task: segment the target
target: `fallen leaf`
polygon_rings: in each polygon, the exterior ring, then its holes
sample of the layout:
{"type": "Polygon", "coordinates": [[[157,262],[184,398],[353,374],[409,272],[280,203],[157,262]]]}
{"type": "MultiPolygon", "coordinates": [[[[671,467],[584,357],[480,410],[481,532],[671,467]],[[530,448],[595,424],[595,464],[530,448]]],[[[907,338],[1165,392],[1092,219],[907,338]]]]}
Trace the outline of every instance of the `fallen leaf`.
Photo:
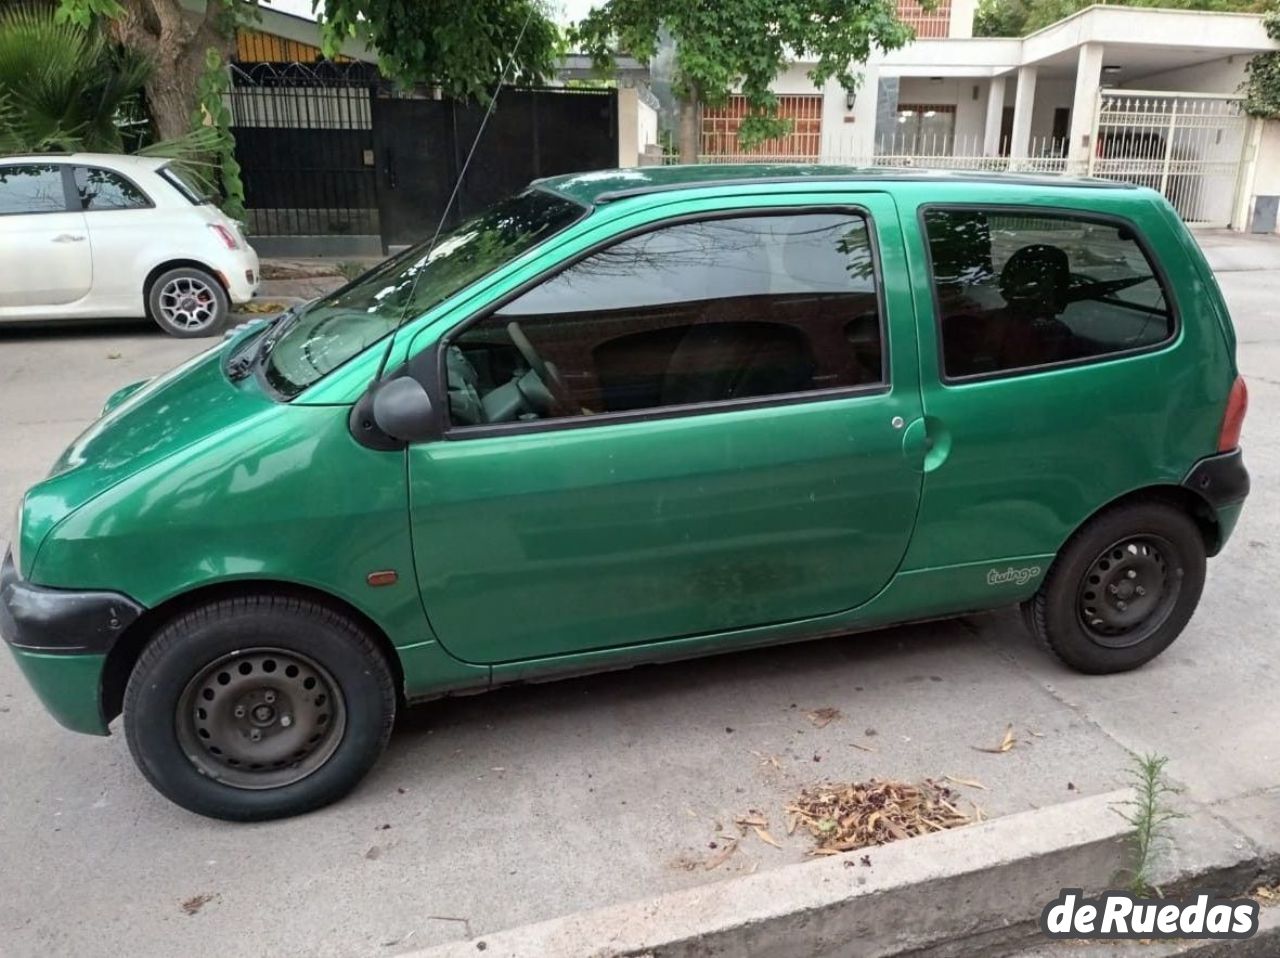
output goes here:
{"type": "Polygon", "coordinates": [[[1027,731],[1031,736],[1038,738],[1043,738],[1044,734],[1033,729],[1028,728],[1027,731]]]}
{"type": "Polygon", "coordinates": [[[958,785],[975,788],[982,790],[987,790],[987,787],[977,780],[960,778],[949,775],[945,775],[944,780],[952,783],[958,785]]]}
{"type": "Polygon", "coordinates": [[[214,900],[215,896],[212,894],[200,894],[191,897],[181,903],[181,908],[183,912],[189,916],[195,916],[205,905],[214,900]]]}
{"type": "Polygon", "coordinates": [[[380,847],[376,846],[372,846],[365,853],[364,857],[369,860],[375,860],[379,858],[382,852],[380,847]]]}
{"type": "Polygon", "coordinates": [[[737,825],[745,827],[767,827],[767,819],[757,815],[741,816],[734,820],[737,825]]]}
{"type": "Polygon", "coordinates": [[[712,870],[723,864],[737,850],[738,844],[737,840],[732,840],[719,852],[705,861],[703,866],[705,870],[712,870]]]}
{"type": "Polygon", "coordinates": [[[753,827],[755,834],[764,842],[777,848],[781,849],[782,845],[775,839],[771,835],[764,827],[758,825],[753,827]]]}
{"type": "Polygon", "coordinates": [[[237,306],[235,311],[244,314],[264,314],[281,312],[287,308],[284,303],[269,301],[253,301],[237,306]]]}
{"type": "Polygon", "coordinates": [[[842,717],[842,713],[838,708],[830,707],[823,707],[806,713],[806,716],[812,724],[819,728],[824,728],[833,721],[842,717]]]}
{"type": "Polygon", "coordinates": [[[993,748],[989,748],[976,746],[971,746],[976,750],[989,753],[1000,754],[1010,751],[1017,742],[1013,734],[1013,726],[1009,725],[1003,738],[999,745],[993,748]]]}
{"type": "Polygon", "coordinates": [[[1269,885],[1261,885],[1251,894],[1254,898],[1263,904],[1269,906],[1280,904],[1280,882],[1269,885]]]}
{"type": "Polygon", "coordinates": [[[873,753],[879,751],[875,748],[870,746],[864,745],[857,743],[848,743],[853,747],[860,750],[873,753]]]}
{"type": "Polygon", "coordinates": [[[122,354],[118,352],[112,352],[107,354],[106,358],[109,360],[115,360],[120,359],[122,354]]]}

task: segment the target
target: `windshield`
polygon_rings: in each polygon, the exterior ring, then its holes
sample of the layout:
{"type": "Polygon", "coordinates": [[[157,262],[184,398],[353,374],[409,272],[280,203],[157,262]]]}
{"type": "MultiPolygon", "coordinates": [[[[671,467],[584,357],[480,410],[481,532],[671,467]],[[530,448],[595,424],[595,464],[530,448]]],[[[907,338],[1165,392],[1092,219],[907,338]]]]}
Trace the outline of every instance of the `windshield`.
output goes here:
{"type": "Polygon", "coordinates": [[[464,287],[515,258],[584,215],[584,207],[551,193],[532,189],[504,201],[442,236],[429,253],[429,242],[418,245],[382,263],[347,286],[312,303],[283,329],[268,350],[263,369],[268,384],[285,398],[291,398],[393,331],[403,321],[416,318],[464,287]]]}

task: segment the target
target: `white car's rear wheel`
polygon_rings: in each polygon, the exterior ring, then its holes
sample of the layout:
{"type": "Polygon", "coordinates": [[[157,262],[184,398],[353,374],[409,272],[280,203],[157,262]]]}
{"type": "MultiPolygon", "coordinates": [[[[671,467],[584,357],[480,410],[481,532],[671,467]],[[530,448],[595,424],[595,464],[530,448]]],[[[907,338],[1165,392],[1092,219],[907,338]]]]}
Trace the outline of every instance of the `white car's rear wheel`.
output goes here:
{"type": "Polygon", "coordinates": [[[205,337],[218,334],[225,325],[230,309],[229,299],[218,280],[208,272],[192,267],[180,267],[165,272],[156,278],[147,291],[147,304],[150,317],[166,332],[176,337],[185,338],[205,337]]]}

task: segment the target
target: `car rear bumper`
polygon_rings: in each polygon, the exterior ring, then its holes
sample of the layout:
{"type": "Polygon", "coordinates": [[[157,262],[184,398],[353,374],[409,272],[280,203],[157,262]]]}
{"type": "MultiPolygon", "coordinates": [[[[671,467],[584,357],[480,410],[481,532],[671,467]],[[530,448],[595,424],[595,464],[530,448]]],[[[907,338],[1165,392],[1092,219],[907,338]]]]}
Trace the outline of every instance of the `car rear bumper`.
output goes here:
{"type": "Polygon", "coordinates": [[[1204,499],[1216,514],[1218,527],[1218,549],[1224,545],[1233,531],[1250,488],[1250,477],[1243,461],[1242,450],[1238,448],[1232,451],[1207,457],[1198,461],[1181,484],[1204,499]]]}
{"type": "Polygon", "coordinates": [[[142,606],[120,593],[46,588],[22,581],[9,552],[0,566],[0,632],[27,679],[47,710],[62,724],[72,730],[94,734],[108,734],[101,706],[101,674],[107,655],[121,633],[146,610],[142,606]]]}
{"type": "Polygon", "coordinates": [[[259,257],[252,247],[247,246],[228,257],[220,270],[226,283],[229,298],[233,304],[242,304],[253,298],[261,282],[259,257]]]}

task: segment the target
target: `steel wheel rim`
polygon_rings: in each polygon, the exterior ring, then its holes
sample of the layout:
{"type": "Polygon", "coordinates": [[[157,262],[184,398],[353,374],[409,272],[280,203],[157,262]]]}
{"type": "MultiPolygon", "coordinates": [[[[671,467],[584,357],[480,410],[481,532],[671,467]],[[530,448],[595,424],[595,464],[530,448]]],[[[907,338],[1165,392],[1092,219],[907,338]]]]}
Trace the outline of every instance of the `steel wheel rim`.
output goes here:
{"type": "Polygon", "coordinates": [[[187,685],[178,702],[175,721],[179,742],[186,756],[201,774],[232,787],[254,790],[280,788],[304,779],[325,765],[341,743],[346,727],[346,709],[341,690],[328,671],[309,657],[298,652],[266,647],[241,650],[221,657],[200,669],[187,685]]]}
{"type": "Polygon", "coordinates": [[[1181,575],[1174,562],[1175,553],[1170,542],[1160,536],[1140,534],[1118,540],[1098,555],[1082,578],[1077,599],[1077,618],[1091,641],[1108,648],[1128,648],[1145,641],[1164,624],[1176,603],[1181,587],[1181,575]]]}
{"type": "Polygon", "coordinates": [[[158,299],[160,313],[171,325],[187,330],[198,330],[210,325],[216,317],[217,299],[215,291],[208,282],[194,277],[178,277],[169,281],[161,288],[158,299]]]}

